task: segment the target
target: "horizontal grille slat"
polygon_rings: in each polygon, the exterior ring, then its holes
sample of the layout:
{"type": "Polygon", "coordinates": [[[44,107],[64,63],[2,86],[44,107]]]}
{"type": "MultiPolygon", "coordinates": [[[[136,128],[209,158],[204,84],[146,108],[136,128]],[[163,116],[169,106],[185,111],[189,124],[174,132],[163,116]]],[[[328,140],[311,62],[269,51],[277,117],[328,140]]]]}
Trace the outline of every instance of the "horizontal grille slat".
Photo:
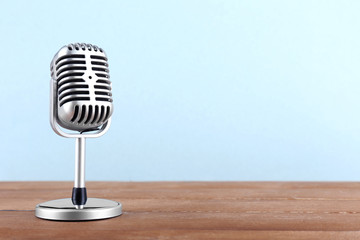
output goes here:
{"type": "Polygon", "coordinates": [[[70,83],[82,83],[86,81],[80,78],[73,78],[75,79],[71,79],[58,82],[58,89],[59,89],[64,85],[70,83]]]}
{"type": "Polygon", "coordinates": [[[109,84],[110,86],[111,82],[112,81],[100,79],[96,81],[98,83],[109,84]]]}
{"type": "Polygon", "coordinates": [[[68,54],[70,55],[66,55],[61,57],[57,59],[55,63],[56,65],[62,60],[69,58],[85,58],[85,55],[81,54],[68,54]]]}
{"type": "Polygon", "coordinates": [[[90,99],[90,97],[72,97],[74,98],[69,98],[60,102],[60,107],[66,103],[68,102],[75,101],[89,101],[90,99]]]}
{"type": "Polygon", "coordinates": [[[88,91],[72,91],[65,93],[59,96],[59,101],[60,101],[66,97],[73,95],[89,95],[90,92],[88,91]]]}
{"type": "Polygon", "coordinates": [[[109,102],[113,102],[112,98],[97,97],[96,98],[95,97],[96,101],[102,101],[109,102]]]}
{"type": "Polygon", "coordinates": [[[75,72],[71,73],[67,73],[62,75],[58,77],[57,81],[59,82],[63,79],[69,77],[76,77],[83,76],[84,73],[78,72],[75,72]]]}
{"type": "Polygon", "coordinates": [[[108,72],[110,71],[106,68],[94,67],[92,67],[92,70],[95,71],[108,72]]]}
{"type": "Polygon", "coordinates": [[[61,66],[69,65],[80,64],[78,65],[82,64],[86,64],[86,62],[84,61],[77,61],[70,59],[68,60],[70,61],[65,61],[58,65],[57,64],[56,71],[60,69],[59,68],[63,67],[61,66]]]}
{"type": "Polygon", "coordinates": [[[64,68],[57,72],[57,76],[58,76],[64,72],[69,71],[85,71],[86,69],[86,67],[68,67],[64,68]]]}
{"type": "Polygon", "coordinates": [[[96,91],[95,92],[96,96],[97,95],[112,96],[112,93],[110,92],[96,91]]]}
{"type": "Polygon", "coordinates": [[[110,77],[109,74],[97,73],[95,73],[96,76],[105,78],[109,78],[110,77]]]}
{"type": "Polygon", "coordinates": [[[78,88],[84,89],[88,89],[88,85],[84,84],[80,84],[76,85],[72,84],[68,86],[64,86],[63,88],[59,89],[59,94],[60,94],[65,91],[71,89],[80,89],[78,88]]]}
{"type": "Polygon", "coordinates": [[[102,56],[95,55],[91,55],[90,58],[93,59],[98,59],[102,60],[107,61],[107,58],[102,56]]]}
{"type": "Polygon", "coordinates": [[[107,74],[95,73],[96,76],[104,78],[109,78],[109,75],[107,74]]]}
{"type": "Polygon", "coordinates": [[[95,65],[106,66],[107,67],[108,66],[107,62],[93,61],[91,61],[91,64],[95,65]]]}
{"type": "Polygon", "coordinates": [[[97,89],[103,89],[111,91],[111,87],[110,86],[102,85],[94,85],[94,88],[97,89]]]}

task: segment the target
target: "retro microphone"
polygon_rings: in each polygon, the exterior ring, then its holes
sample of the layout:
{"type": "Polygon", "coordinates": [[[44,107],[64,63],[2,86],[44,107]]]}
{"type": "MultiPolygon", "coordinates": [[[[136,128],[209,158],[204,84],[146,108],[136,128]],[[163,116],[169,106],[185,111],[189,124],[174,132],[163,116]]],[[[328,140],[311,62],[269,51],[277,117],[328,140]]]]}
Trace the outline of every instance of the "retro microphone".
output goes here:
{"type": "Polygon", "coordinates": [[[111,123],[111,117],[113,110],[113,103],[107,57],[103,49],[91,44],[80,43],[75,43],[62,47],[55,55],[50,65],[51,75],[50,118],[50,123],[55,133],[63,137],[76,139],[75,154],[75,174],[74,185],[71,198],[54,200],[42,203],[36,206],[35,215],[40,218],[52,220],[74,221],[91,220],[109,218],[121,215],[122,211],[122,207],[121,203],[105,199],[91,198],[88,199],[85,184],[85,139],[99,137],[106,133],[111,123]]]}

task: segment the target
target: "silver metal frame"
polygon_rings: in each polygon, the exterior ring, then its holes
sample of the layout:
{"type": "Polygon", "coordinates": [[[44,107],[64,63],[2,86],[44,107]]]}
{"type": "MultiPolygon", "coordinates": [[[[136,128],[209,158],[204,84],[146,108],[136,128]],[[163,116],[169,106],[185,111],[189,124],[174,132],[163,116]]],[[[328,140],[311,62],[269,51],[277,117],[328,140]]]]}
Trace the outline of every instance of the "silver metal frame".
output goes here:
{"type": "MultiPolygon", "coordinates": [[[[93,133],[80,133],[82,134],[74,133],[68,133],[62,130],[58,124],[57,113],[57,85],[55,80],[52,80],[50,88],[51,88],[50,103],[50,123],[53,130],[59,135],[63,137],[70,138],[76,138],[75,151],[75,169],[74,188],[85,188],[85,138],[96,138],[101,136],[105,134],[109,128],[111,123],[111,118],[109,118],[107,122],[102,125],[100,129],[93,133]]],[[[80,209],[84,206],[80,205],[76,208],[80,209]]]]}

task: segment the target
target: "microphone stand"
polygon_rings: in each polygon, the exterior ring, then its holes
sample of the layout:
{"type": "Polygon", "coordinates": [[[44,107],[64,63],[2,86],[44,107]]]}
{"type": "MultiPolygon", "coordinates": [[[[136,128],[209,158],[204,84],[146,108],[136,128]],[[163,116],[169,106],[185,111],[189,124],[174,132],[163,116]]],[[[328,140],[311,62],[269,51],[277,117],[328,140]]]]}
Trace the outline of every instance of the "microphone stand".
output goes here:
{"type": "Polygon", "coordinates": [[[118,216],[122,214],[122,204],[116,201],[96,198],[87,198],[85,183],[85,138],[96,138],[102,136],[109,129],[111,122],[111,117],[99,128],[87,133],[81,132],[69,133],[62,130],[58,124],[57,119],[56,81],[52,81],[51,85],[50,110],[50,123],[55,133],[63,137],[76,139],[75,150],[75,172],[74,187],[72,193],[72,198],[69,198],[53,200],[38,204],[35,209],[35,215],[36,217],[48,220],[73,221],[80,221],[104,219],[118,216]]]}

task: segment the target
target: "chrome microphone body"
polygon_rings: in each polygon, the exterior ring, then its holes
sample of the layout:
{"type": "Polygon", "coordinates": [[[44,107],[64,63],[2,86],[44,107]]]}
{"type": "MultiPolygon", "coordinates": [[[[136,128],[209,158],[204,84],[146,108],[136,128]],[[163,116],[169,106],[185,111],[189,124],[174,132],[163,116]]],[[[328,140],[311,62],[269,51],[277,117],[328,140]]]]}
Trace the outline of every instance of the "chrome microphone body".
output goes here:
{"type": "Polygon", "coordinates": [[[90,137],[98,137],[104,134],[110,126],[111,118],[113,111],[113,103],[107,57],[104,51],[100,48],[94,45],[81,43],[75,43],[62,47],[55,55],[50,65],[51,75],[51,95],[50,118],[51,126],[58,135],[71,138],[76,138],[75,157],[75,171],[74,186],[72,196],[72,201],[77,209],[82,209],[87,200],[87,196],[85,184],[85,138],[90,137]],[[75,133],[68,133],[59,127],[69,130],[77,132],[75,133]]]}
{"type": "Polygon", "coordinates": [[[42,219],[65,221],[82,221],[104,219],[120,216],[122,213],[122,203],[106,199],[92,198],[87,198],[87,194],[85,184],[85,144],[86,138],[94,138],[99,137],[106,133],[110,126],[113,109],[113,103],[107,57],[104,51],[95,45],[80,43],[65,45],[56,53],[50,64],[51,75],[50,112],[50,123],[55,133],[63,137],[76,139],[75,150],[75,172],[74,185],[71,198],[58,199],[45,202],[38,204],[35,208],[35,216],[42,219]]]}
{"type": "Polygon", "coordinates": [[[51,74],[52,80],[56,82],[57,92],[57,117],[59,125],[64,128],[75,131],[85,131],[95,129],[103,124],[109,119],[112,114],[113,110],[111,87],[107,58],[106,54],[102,49],[90,44],[70,44],[60,49],[51,62],[51,74]]]}

